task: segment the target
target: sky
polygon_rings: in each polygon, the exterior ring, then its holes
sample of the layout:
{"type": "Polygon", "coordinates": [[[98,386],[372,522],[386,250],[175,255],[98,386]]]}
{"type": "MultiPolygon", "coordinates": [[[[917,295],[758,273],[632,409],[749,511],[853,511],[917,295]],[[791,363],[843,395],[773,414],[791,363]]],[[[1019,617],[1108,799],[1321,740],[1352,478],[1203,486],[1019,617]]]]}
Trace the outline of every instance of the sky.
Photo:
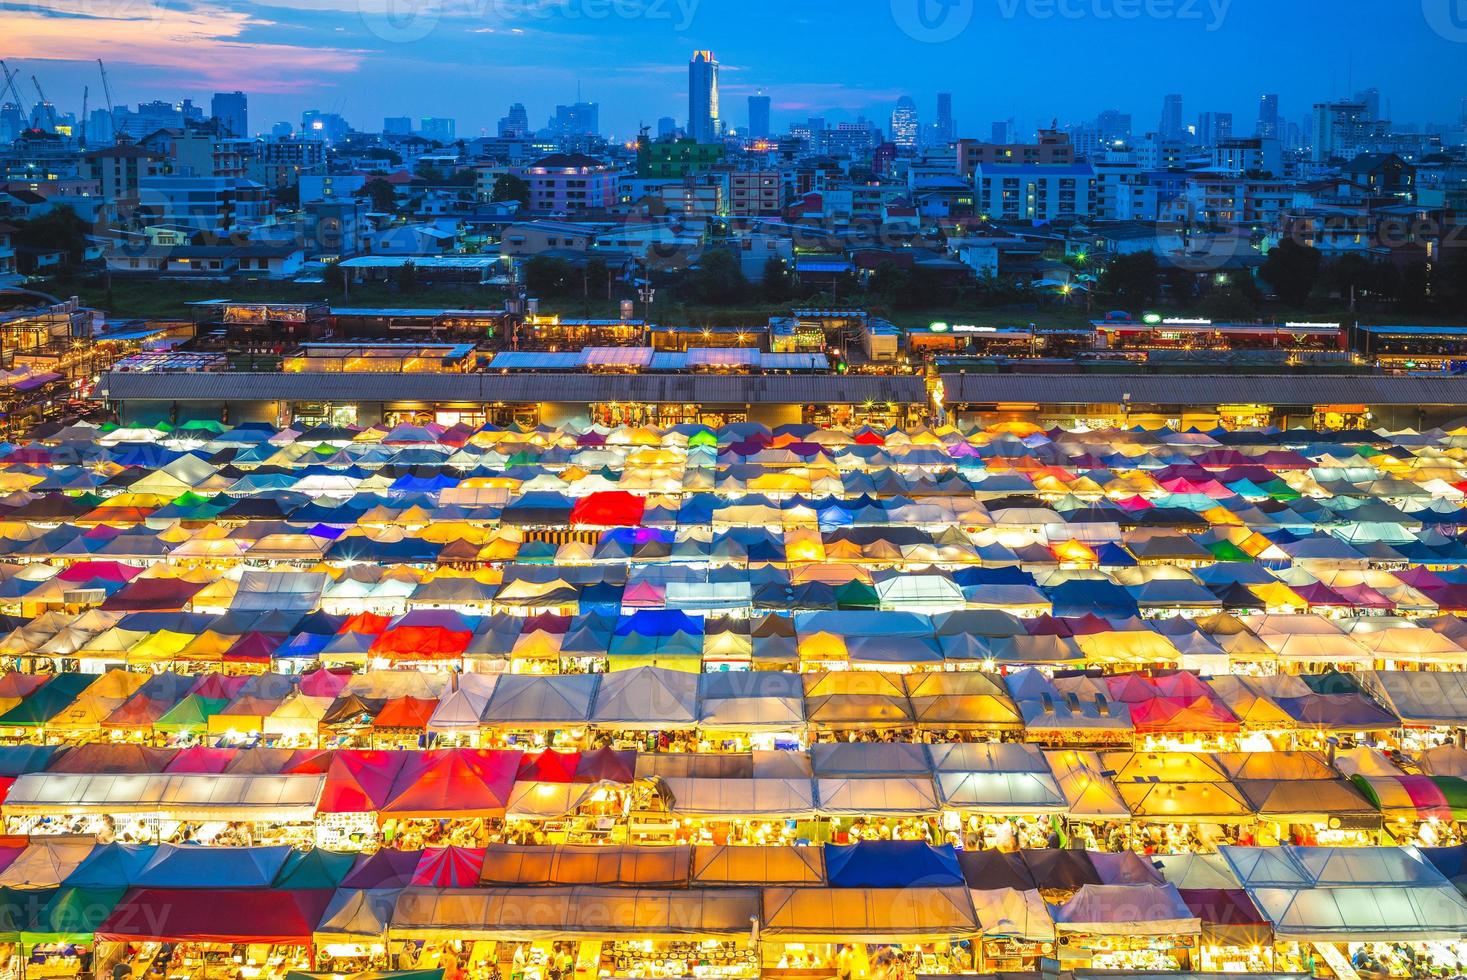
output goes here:
{"type": "Polygon", "coordinates": [[[1467,0],[0,0],[0,56],[23,77],[26,103],[35,102],[32,73],[61,109],[80,110],[85,85],[93,108],[104,104],[94,59],[105,58],[114,98],[120,103],[191,97],[205,105],[212,91],[241,89],[250,96],[250,127],[258,133],[309,108],[339,112],[360,129],[377,130],[384,115],[455,117],[460,137],[491,132],[512,101],[526,104],[532,125],[542,126],[557,102],[598,101],[603,132],[624,139],[663,116],[686,118],[688,60],[695,49],[712,49],[722,66],[723,115],[732,127],[746,125],[746,96],[761,89],[772,97],[775,128],[818,114],[834,122],[864,116],[886,125],[894,101],[910,93],[929,122],[938,91],[952,91],[959,134],[987,138],[992,120],[1014,117],[1022,135],[1040,124],[1085,122],[1109,107],[1131,112],[1138,133],[1156,127],[1165,93],[1183,93],[1188,123],[1204,111],[1234,112],[1236,132],[1251,132],[1260,93],[1279,92],[1285,117],[1302,120],[1313,103],[1375,86],[1398,123],[1455,122],[1467,97],[1467,0]]]}

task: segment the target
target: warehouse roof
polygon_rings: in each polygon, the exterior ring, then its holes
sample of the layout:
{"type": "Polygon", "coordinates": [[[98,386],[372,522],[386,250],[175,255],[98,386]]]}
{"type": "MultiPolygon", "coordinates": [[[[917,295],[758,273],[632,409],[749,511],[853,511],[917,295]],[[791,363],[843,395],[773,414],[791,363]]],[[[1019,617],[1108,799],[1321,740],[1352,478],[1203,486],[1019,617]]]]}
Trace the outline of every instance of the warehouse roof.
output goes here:
{"type": "Polygon", "coordinates": [[[181,373],[145,373],[111,372],[105,375],[98,394],[113,400],[222,401],[389,401],[536,402],[548,400],[571,402],[629,401],[659,403],[737,404],[863,403],[868,401],[916,404],[925,401],[924,380],[914,377],[774,375],[770,376],[722,375],[557,374],[549,391],[543,375],[537,372],[502,374],[275,373],[219,372],[181,373]]]}
{"type": "Polygon", "coordinates": [[[943,376],[947,404],[1011,402],[1053,404],[1153,404],[1199,405],[1228,404],[1307,405],[1326,404],[1405,405],[1467,405],[1467,379],[1442,376],[1322,375],[1114,375],[977,374],[943,376]]]}

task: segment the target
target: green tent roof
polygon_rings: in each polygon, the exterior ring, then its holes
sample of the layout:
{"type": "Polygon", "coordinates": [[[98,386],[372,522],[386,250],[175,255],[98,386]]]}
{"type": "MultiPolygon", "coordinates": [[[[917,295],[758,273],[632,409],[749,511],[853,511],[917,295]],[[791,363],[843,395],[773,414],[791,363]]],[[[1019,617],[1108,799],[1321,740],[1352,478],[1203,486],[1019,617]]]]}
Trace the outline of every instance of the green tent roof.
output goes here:
{"type": "Polygon", "coordinates": [[[1250,562],[1254,559],[1246,552],[1230,541],[1224,540],[1204,546],[1214,557],[1218,562],[1250,562]]]}
{"type": "Polygon", "coordinates": [[[126,892],[126,888],[106,889],[95,889],[66,887],[58,890],[29,922],[19,938],[27,946],[43,943],[66,943],[83,944],[92,942],[97,927],[114,909],[126,892]]]}
{"type": "Polygon", "coordinates": [[[198,728],[205,728],[210,717],[220,712],[229,702],[225,699],[204,698],[191,693],[152,724],[155,730],[168,732],[198,728]]]}
{"type": "Polygon", "coordinates": [[[880,604],[880,599],[874,587],[859,581],[851,581],[834,588],[834,593],[838,609],[877,609],[880,604]]]}
{"type": "Polygon", "coordinates": [[[277,875],[272,887],[279,889],[301,890],[322,889],[335,889],[350,870],[356,859],[355,853],[338,852],[314,847],[311,851],[293,851],[277,875]]]}
{"type": "Polygon", "coordinates": [[[100,674],[62,673],[55,675],[43,685],[0,717],[0,727],[40,727],[71,705],[84,690],[97,680],[100,674]]]}

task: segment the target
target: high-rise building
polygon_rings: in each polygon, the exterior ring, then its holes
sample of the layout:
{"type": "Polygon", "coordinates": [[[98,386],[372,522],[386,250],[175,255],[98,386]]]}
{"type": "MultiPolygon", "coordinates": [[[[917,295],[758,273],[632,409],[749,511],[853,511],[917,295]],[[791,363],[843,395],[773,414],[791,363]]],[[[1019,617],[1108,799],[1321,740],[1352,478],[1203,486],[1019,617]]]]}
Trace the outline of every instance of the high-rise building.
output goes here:
{"type": "Polygon", "coordinates": [[[659,118],[656,126],[657,137],[659,140],[675,138],[678,128],[676,118],[665,116],[659,118]]]}
{"type": "Polygon", "coordinates": [[[1354,94],[1354,101],[1365,105],[1367,116],[1372,121],[1382,119],[1381,108],[1381,94],[1378,88],[1372,87],[1354,94]]]}
{"type": "Polygon", "coordinates": [[[1371,133],[1373,120],[1368,116],[1368,107],[1364,102],[1341,102],[1314,104],[1312,159],[1316,162],[1325,162],[1336,156],[1349,158],[1354,156],[1360,143],[1371,133]]]}
{"type": "Polygon", "coordinates": [[[1260,99],[1259,111],[1256,130],[1256,136],[1268,139],[1281,139],[1283,135],[1280,118],[1279,107],[1279,96],[1275,94],[1263,94],[1260,99]]]}
{"type": "Polygon", "coordinates": [[[1206,147],[1214,147],[1222,140],[1231,138],[1233,129],[1233,118],[1232,113],[1224,112],[1205,112],[1200,114],[1197,130],[1197,140],[1200,145],[1206,147]]]}
{"type": "Polygon", "coordinates": [[[952,111],[952,94],[948,92],[938,92],[936,100],[936,119],[933,130],[934,143],[944,145],[953,141],[956,135],[955,124],[952,111]]]}
{"type": "Polygon", "coordinates": [[[748,134],[750,139],[757,140],[767,140],[771,134],[771,98],[761,92],[748,97],[748,134]]]}
{"type": "Polygon", "coordinates": [[[719,65],[710,49],[695,51],[689,64],[689,95],[687,136],[701,143],[716,142],[721,137],[719,87],[719,65]]]}
{"type": "Polygon", "coordinates": [[[991,130],[990,143],[997,145],[1009,145],[1017,142],[1017,131],[1014,119],[1010,119],[996,121],[991,124],[991,130]]]}
{"type": "Polygon", "coordinates": [[[1158,134],[1164,139],[1181,139],[1187,136],[1183,121],[1183,97],[1179,94],[1167,94],[1164,99],[1161,117],[1158,128],[1158,134]]]}
{"type": "Polygon", "coordinates": [[[278,121],[272,127],[271,132],[272,138],[283,138],[290,137],[294,131],[293,125],[287,121],[278,121]]]}
{"type": "Polygon", "coordinates": [[[916,102],[910,96],[903,96],[898,101],[890,119],[890,130],[891,142],[901,150],[915,149],[919,143],[920,124],[916,102]]]}
{"type": "Polygon", "coordinates": [[[521,103],[514,103],[509,108],[507,114],[498,121],[497,132],[500,137],[511,138],[524,138],[530,134],[530,126],[526,107],[521,103]]]}
{"type": "Polygon", "coordinates": [[[386,117],[383,121],[383,135],[406,137],[412,135],[413,127],[411,117],[386,117]]]}
{"type": "Polygon", "coordinates": [[[344,118],[336,113],[325,113],[319,110],[314,109],[303,111],[301,129],[303,138],[323,141],[333,143],[343,139],[350,130],[350,126],[344,118]]]}
{"type": "Polygon", "coordinates": [[[247,138],[251,135],[248,124],[247,96],[241,91],[226,93],[214,93],[211,102],[211,116],[218,120],[224,131],[221,135],[227,135],[239,138],[247,138]]]}
{"type": "Polygon", "coordinates": [[[1112,109],[1101,112],[1097,117],[1095,127],[1099,142],[1105,146],[1113,146],[1118,143],[1128,142],[1132,135],[1132,115],[1112,109]]]}
{"type": "Polygon", "coordinates": [[[456,140],[456,120],[448,117],[423,117],[420,122],[419,132],[426,139],[447,143],[456,140]]]}

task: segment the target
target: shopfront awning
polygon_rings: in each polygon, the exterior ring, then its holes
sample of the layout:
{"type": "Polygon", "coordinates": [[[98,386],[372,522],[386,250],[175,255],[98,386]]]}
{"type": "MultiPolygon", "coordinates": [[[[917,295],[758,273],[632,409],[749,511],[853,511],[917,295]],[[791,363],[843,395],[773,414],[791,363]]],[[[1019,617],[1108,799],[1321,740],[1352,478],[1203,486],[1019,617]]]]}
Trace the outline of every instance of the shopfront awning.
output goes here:
{"type": "Polygon", "coordinates": [[[958,886],[946,887],[877,888],[764,888],[761,935],[786,942],[844,942],[899,943],[949,941],[975,938],[981,933],[967,888],[958,886]]]}
{"type": "Polygon", "coordinates": [[[807,819],[816,815],[815,793],[812,781],[807,778],[739,778],[664,777],[661,782],[670,797],[669,810],[680,815],[724,819],[742,818],[807,819]]]}
{"type": "Polygon", "coordinates": [[[713,886],[717,887],[786,885],[795,886],[822,885],[826,880],[823,848],[808,847],[738,845],[693,847],[692,883],[696,886],[713,886]]]}
{"type": "Polygon", "coordinates": [[[308,944],[333,892],[326,890],[273,891],[269,890],[141,888],[131,890],[95,930],[98,941],[131,942],[162,941],[167,942],[308,944]]]}
{"type": "Polygon", "coordinates": [[[1069,901],[1053,910],[1056,931],[1102,935],[1143,936],[1167,936],[1200,935],[1201,923],[1182,900],[1174,885],[1100,885],[1086,884],[1069,901]]]}
{"type": "Polygon", "coordinates": [[[681,939],[725,939],[751,936],[759,910],[759,894],[753,889],[656,889],[588,887],[550,887],[546,888],[406,889],[398,898],[388,935],[393,939],[534,941],[632,938],[642,940],[681,939]]]}
{"type": "Polygon", "coordinates": [[[268,821],[284,823],[313,821],[326,782],[323,775],[148,774],[143,775],[27,773],[15,781],[2,809],[5,816],[36,816],[81,813],[114,814],[157,814],[178,820],[268,821]]]}

